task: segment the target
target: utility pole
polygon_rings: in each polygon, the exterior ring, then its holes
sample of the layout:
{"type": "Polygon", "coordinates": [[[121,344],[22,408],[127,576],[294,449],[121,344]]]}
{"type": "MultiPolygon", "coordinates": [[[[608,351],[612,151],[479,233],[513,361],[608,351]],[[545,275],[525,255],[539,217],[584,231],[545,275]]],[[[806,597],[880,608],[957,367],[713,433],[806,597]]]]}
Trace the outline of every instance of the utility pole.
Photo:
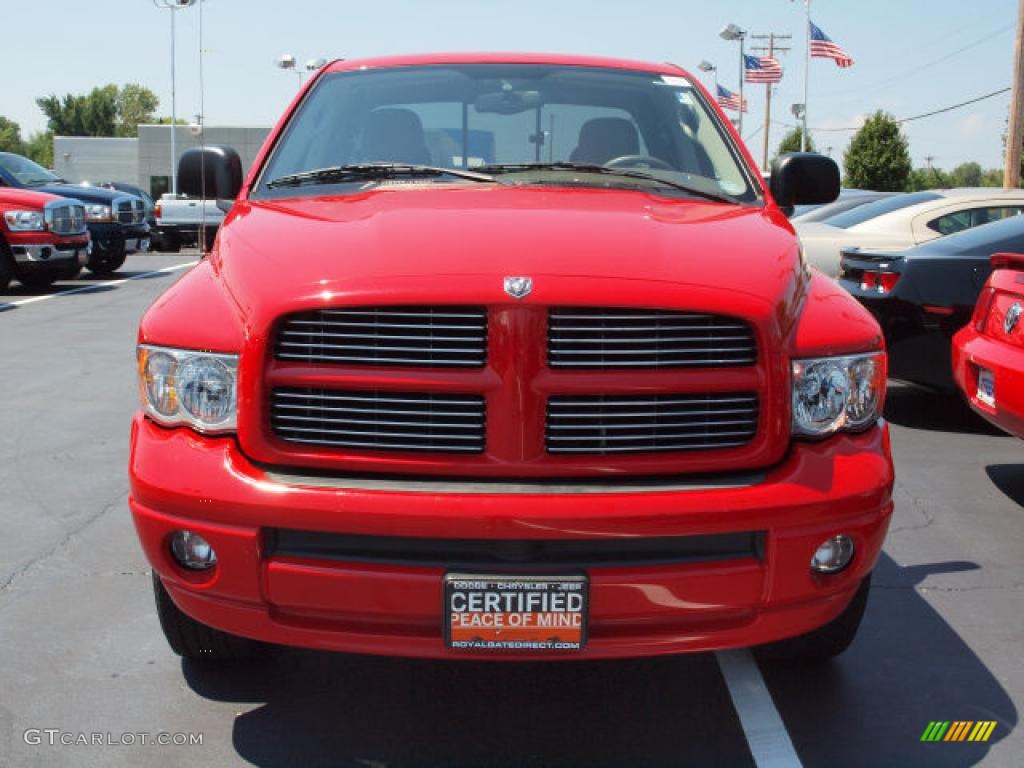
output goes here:
{"type": "MultiPolygon", "coordinates": [[[[763,157],[762,169],[767,172],[768,170],[770,119],[771,121],[771,95],[772,83],[765,83],[766,90],[763,157]]],[[[782,39],[791,39],[792,35],[770,33],[766,35],[751,35],[752,39],[759,40],[768,39],[768,46],[753,46],[752,50],[758,53],[766,52],[770,58],[777,52],[788,52],[790,48],[775,48],[775,41],[782,39]]]]}
{"type": "Polygon", "coordinates": [[[1007,190],[1019,187],[1021,179],[1020,170],[1022,142],[1024,142],[1024,0],[1019,0],[1014,58],[1014,69],[1005,157],[1004,186],[1007,190]]]}

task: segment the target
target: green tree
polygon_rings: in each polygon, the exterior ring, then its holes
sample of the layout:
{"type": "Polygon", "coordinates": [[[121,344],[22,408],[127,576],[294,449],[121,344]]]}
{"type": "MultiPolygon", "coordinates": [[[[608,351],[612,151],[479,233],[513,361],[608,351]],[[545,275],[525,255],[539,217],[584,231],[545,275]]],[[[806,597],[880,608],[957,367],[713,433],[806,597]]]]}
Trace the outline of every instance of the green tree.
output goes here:
{"type": "Polygon", "coordinates": [[[971,161],[963,163],[954,168],[950,173],[950,178],[951,186],[956,187],[976,187],[981,186],[983,171],[979,163],[971,161]]]}
{"type": "Polygon", "coordinates": [[[24,154],[37,163],[47,168],[52,168],[54,160],[53,151],[53,131],[34,131],[29,137],[25,144],[25,149],[24,154]]]}
{"type": "Polygon", "coordinates": [[[95,88],[87,94],[65,94],[62,98],[54,94],[36,99],[36,103],[48,118],[48,127],[55,135],[78,136],[136,136],[137,124],[152,121],[160,101],[152,91],[138,84],[129,84],[121,88],[113,84],[95,88]]]}
{"type": "Polygon", "coordinates": [[[903,191],[907,189],[912,167],[907,139],[901,133],[899,125],[891,115],[879,110],[867,120],[854,136],[844,155],[845,186],[881,191],[903,191]]]}
{"type": "Polygon", "coordinates": [[[155,118],[155,112],[159,105],[159,99],[153,91],[141,85],[132,83],[122,87],[118,93],[116,101],[117,109],[117,136],[132,137],[137,136],[137,125],[145,123],[152,123],[155,118]]]}
{"type": "MultiPolygon", "coordinates": [[[[801,144],[802,130],[799,126],[794,128],[784,136],[779,145],[776,152],[776,156],[780,155],[787,152],[797,152],[801,151],[801,144]]],[[[808,135],[807,144],[807,151],[814,152],[816,151],[812,136],[808,135]]]]}
{"type": "Polygon", "coordinates": [[[997,187],[1001,188],[1003,185],[1003,169],[993,169],[985,170],[981,179],[980,186],[987,187],[997,187]]]}
{"type": "Polygon", "coordinates": [[[906,190],[909,191],[919,191],[923,190],[947,188],[953,185],[950,180],[950,175],[941,169],[933,167],[929,168],[919,168],[915,169],[909,173],[906,190]]]}
{"type": "Polygon", "coordinates": [[[19,124],[5,117],[0,116],[0,151],[20,154],[24,154],[24,144],[21,137],[19,124]]]}

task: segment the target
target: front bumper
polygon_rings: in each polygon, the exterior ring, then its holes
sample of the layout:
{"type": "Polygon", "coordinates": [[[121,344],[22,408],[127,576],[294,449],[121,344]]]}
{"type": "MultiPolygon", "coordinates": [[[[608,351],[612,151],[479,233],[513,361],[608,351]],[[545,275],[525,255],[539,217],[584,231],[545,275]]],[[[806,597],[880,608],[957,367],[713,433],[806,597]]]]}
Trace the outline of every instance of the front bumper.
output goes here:
{"type": "Polygon", "coordinates": [[[952,369],[957,385],[963,393],[972,409],[1001,429],[1019,437],[1024,437],[1024,349],[1016,348],[981,334],[969,323],[954,338],[952,346],[952,369]],[[985,368],[993,374],[995,385],[995,406],[978,398],[978,380],[979,368],[985,368]]]}
{"type": "Polygon", "coordinates": [[[91,240],[86,239],[80,242],[75,243],[47,241],[14,243],[10,249],[15,263],[20,267],[34,267],[84,265],[92,249],[91,240]]]}
{"type": "MultiPolygon", "coordinates": [[[[657,488],[564,492],[537,484],[470,491],[453,483],[366,483],[272,475],[248,461],[232,438],[208,438],[184,429],[164,429],[137,415],[132,426],[130,507],[144,551],[178,607],[197,620],[232,633],[276,643],[361,653],[442,658],[473,658],[479,655],[446,649],[442,635],[442,581],[446,563],[408,563],[398,554],[389,562],[273,554],[267,544],[269,529],[429,539],[621,539],[757,532],[763,545],[757,556],[648,564],[605,562],[585,568],[591,582],[588,646],[570,658],[633,657],[756,645],[811,631],[839,615],[878,557],[892,510],[893,470],[885,424],[858,435],[841,435],[821,443],[795,443],[784,462],[750,481],[657,488]],[[184,571],[172,560],[168,542],[172,532],[185,528],[202,534],[216,549],[219,564],[207,577],[184,571]],[[841,532],[854,538],[857,554],[848,569],[827,578],[810,572],[811,555],[823,540],[841,532]]],[[[503,653],[486,658],[567,658],[553,651],[542,655],[503,653]]],[[[519,562],[500,573],[553,572],[519,562]]]]}
{"type": "Polygon", "coordinates": [[[150,233],[148,225],[144,223],[136,225],[124,225],[117,223],[103,223],[91,222],[88,226],[94,242],[107,251],[118,251],[123,248],[127,254],[147,250],[149,246],[150,233]]]}

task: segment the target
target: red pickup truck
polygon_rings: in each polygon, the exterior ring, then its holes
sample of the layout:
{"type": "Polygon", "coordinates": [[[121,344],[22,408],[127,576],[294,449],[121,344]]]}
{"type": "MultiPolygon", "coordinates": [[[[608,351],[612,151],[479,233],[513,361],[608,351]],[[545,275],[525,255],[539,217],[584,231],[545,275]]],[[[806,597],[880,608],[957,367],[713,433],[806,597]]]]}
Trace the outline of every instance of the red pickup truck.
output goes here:
{"type": "Polygon", "coordinates": [[[68,279],[76,276],[86,262],[90,249],[90,236],[86,226],[84,205],[78,201],[40,192],[0,186],[0,290],[4,290],[15,277],[25,286],[34,289],[46,287],[59,279],[68,279]]]}
{"type": "Polygon", "coordinates": [[[268,643],[376,654],[447,658],[605,658],[677,653],[783,641],[787,650],[817,657],[839,654],[854,637],[892,510],[893,469],[883,409],[886,365],[882,334],[872,316],[831,281],[807,267],[783,207],[834,199],[839,170],[820,154],[785,154],[774,164],[768,189],[729,122],[695,78],[673,65],[566,56],[453,54],[333,62],[311,79],[273,131],[243,182],[237,154],[222,146],[193,150],[180,162],[181,189],[191,196],[234,200],[212,253],[164,294],[143,317],[137,341],[141,406],[131,428],[131,511],[153,571],[158,613],[171,648],[197,660],[233,656],[268,643]]]}

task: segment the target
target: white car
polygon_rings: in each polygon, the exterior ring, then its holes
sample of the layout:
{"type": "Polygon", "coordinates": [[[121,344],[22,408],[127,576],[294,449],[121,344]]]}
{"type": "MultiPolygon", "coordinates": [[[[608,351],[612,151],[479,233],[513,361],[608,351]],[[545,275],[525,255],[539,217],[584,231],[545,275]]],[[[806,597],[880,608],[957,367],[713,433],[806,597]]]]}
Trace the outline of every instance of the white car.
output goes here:
{"type": "Polygon", "coordinates": [[[902,250],[937,238],[1024,212],[1024,189],[1005,191],[996,188],[964,188],[960,189],[930,190],[888,197],[846,211],[824,221],[802,223],[794,220],[793,224],[801,241],[807,262],[831,277],[838,277],[841,251],[852,248],[868,250],[902,250]]]}

